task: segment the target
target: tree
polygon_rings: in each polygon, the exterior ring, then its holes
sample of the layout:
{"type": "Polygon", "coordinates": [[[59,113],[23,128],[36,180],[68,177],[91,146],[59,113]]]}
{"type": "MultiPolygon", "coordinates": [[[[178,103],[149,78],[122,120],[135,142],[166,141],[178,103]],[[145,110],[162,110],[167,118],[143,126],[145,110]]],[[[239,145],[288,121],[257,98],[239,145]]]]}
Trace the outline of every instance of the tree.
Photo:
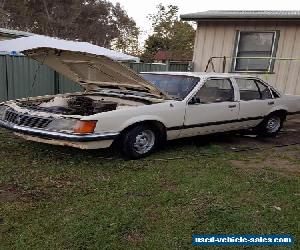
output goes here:
{"type": "Polygon", "coordinates": [[[162,51],[166,52],[167,59],[172,60],[191,60],[193,52],[194,41],[195,35],[195,31],[193,27],[186,22],[179,20],[178,15],[178,7],[171,5],[164,7],[161,3],[157,7],[157,13],[148,16],[149,19],[152,23],[153,33],[146,39],[145,44],[145,50],[142,57],[142,60],[151,62],[154,60],[155,56],[158,51],[162,51]]]}
{"type": "Polygon", "coordinates": [[[138,45],[138,39],[139,31],[134,20],[128,16],[125,10],[118,4],[114,5],[106,0],[14,0],[4,1],[1,9],[8,14],[0,19],[0,25],[7,28],[20,30],[66,39],[90,42],[97,45],[111,48],[113,47],[124,52],[133,52],[138,45]]]}
{"type": "Polygon", "coordinates": [[[117,38],[113,41],[112,46],[114,48],[125,53],[128,53],[134,55],[138,55],[139,53],[139,42],[138,38],[140,33],[139,29],[136,25],[135,21],[132,19],[127,17],[126,11],[122,9],[119,3],[117,3],[115,7],[115,14],[120,21],[120,22],[117,23],[118,29],[122,31],[117,38]]]}

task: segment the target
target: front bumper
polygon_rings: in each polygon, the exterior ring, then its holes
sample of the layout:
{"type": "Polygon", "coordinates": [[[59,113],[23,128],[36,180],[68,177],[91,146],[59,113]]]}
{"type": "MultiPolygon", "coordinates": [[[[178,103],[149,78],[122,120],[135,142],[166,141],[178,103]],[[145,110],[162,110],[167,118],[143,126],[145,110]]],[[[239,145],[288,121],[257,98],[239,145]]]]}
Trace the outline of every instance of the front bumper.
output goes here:
{"type": "Polygon", "coordinates": [[[94,142],[99,141],[114,140],[117,136],[118,138],[119,133],[107,132],[98,133],[81,135],[64,133],[44,130],[26,127],[20,126],[0,120],[0,127],[10,130],[16,133],[33,136],[42,138],[47,139],[52,139],[64,141],[79,142],[94,142]]]}

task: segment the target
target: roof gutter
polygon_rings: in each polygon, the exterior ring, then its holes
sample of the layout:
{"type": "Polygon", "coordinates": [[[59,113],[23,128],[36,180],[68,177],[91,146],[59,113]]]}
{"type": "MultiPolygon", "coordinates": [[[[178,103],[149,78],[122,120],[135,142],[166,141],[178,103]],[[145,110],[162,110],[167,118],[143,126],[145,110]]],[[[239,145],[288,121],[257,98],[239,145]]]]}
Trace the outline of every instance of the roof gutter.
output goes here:
{"type": "Polygon", "coordinates": [[[259,17],[247,17],[243,16],[239,17],[228,17],[224,16],[218,17],[201,17],[185,15],[180,15],[181,20],[186,21],[239,21],[243,20],[247,21],[251,20],[256,21],[300,21],[300,18],[277,18],[259,17]]]}

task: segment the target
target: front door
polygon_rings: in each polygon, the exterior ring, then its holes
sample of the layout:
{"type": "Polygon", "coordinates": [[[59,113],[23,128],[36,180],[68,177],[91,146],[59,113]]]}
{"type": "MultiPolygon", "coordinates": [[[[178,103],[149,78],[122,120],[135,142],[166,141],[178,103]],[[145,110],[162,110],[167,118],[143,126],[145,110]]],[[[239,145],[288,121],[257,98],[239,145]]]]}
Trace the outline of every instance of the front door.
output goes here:
{"type": "Polygon", "coordinates": [[[234,130],[236,123],[235,123],[238,118],[239,106],[235,94],[234,88],[230,79],[228,78],[211,78],[206,80],[206,81],[190,101],[187,105],[184,126],[180,136],[184,137],[204,134],[234,130]]]}

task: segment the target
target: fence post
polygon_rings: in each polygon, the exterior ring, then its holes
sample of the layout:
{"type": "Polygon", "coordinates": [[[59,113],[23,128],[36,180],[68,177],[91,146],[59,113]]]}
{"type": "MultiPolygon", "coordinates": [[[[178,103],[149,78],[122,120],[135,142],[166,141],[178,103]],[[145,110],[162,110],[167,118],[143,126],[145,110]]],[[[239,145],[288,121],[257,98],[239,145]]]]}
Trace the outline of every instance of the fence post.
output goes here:
{"type": "Polygon", "coordinates": [[[166,71],[169,71],[170,69],[170,60],[167,60],[166,63],[166,71]]]}
{"type": "Polygon", "coordinates": [[[59,75],[55,70],[54,73],[54,94],[59,94],[60,92],[60,86],[59,75]]]}
{"type": "Polygon", "coordinates": [[[5,80],[6,94],[6,98],[4,99],[8,100],[9,98],[8,99],[9,94],[9,90],[8,75],[8,68],[7,55],[3,56],[5,57],[5,80]]]}

